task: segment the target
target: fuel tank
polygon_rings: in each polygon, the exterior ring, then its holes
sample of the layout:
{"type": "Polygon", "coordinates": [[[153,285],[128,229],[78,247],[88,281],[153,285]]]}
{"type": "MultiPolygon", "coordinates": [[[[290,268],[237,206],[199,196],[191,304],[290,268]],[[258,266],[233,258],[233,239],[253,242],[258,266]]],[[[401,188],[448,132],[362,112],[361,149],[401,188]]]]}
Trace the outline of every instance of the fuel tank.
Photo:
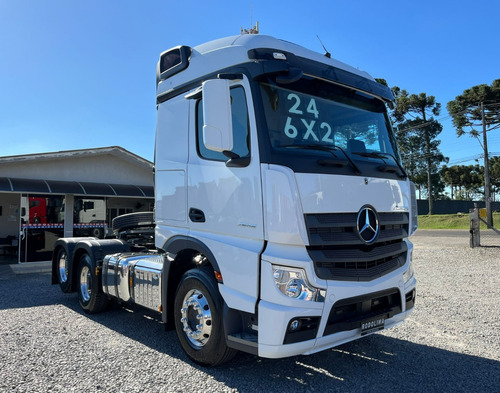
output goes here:
{"type": "Polygon", "coordinates": [[[103,259],[102,278],[102,284],[103,292],[109,296],[118,300],[137,304],[153,310],[159,311],[161,304],[161,295],[162,277],[164,258],[162,255],[146,253],[120,253],[118,254],[108,255],[103,259]]]}

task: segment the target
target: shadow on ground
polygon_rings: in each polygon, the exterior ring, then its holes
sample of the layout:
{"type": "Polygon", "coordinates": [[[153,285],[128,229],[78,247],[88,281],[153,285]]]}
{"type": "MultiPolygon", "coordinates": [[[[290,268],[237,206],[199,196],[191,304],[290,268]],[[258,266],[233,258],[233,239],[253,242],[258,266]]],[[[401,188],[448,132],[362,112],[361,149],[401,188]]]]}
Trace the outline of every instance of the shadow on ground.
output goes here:
{"type": "Polygon", "coordinates": [[[107,312],[95,315],[86,315],[81,311],[76,294],[62,294],[57,286],[50,286],[50,275],[26,277],[0,282],[0,310],[15,308],[33,308],[52,305],[62,305],[75,312],[120,334],[168,356],[179,359],[205,373],[210,377],[238,391],[267,392],[335,392],[388,392],[393,391],[416,392],[495,392],[500,385],[500,362],[380,335],[376,335],[310,356],[298,356],[279,360],[265,359],[241,353],[230,363],[217,368],[205,368],[194,365],[186,358],[179,345],[174,331],[166,331],[156,316],[138,309],[138,313],[116,305],[107,312]],[[26,291],[35,291],[37,296],[25,296],[26,291]]]}

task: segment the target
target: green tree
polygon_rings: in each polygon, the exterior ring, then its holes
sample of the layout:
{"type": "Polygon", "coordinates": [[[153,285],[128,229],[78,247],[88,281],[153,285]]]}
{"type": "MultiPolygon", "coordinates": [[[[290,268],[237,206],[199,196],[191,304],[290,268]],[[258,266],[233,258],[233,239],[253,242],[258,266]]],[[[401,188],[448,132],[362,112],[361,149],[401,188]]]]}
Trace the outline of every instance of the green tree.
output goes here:
{"type": "Polygon", "coordinates": [[[458,96],[453,100],[447,103],[447,109],[453,119],[453,123],[456,128],[458,137],[467,134],[476,138],[481,145],[484,151],[484,197],[486,204],[488,225],[493,226],[493,217],[490,203],[491,187],[489,168],[489,162],[487,140],[487,132],[500,127],[500,79],[495,79],[491,85],[483,84],[464,90],[462,94],[458,96]],[[480,133],[477,129],[482,129],[483,139],[482,144],[479,138],[480,133]]]}
{"type": "Polygon", "coordinates": [[[477,195],[480,195],[480,189],[483,182],[483,169],[478,165],[469,165],[467,166],[462,166],[462,169],[460,177],[460,183],[462,188],[461,199],[471,200],[475,199],[477,195]]]}
{"type": "Polygon", "coordinates": [[[415,94],[409,94],[406,90],[402,90],[398,87],[392,87],[396,100],[396,107],[392,112],[393,121],[397,126],[396,137],[400,146],[403,163],[408,169],[410,176],[420,189],[422,187],[426,189],[429,207],[429,215],[433,210],[433,200],[442,194],[442,184],[439,176],[432,176],[438,174],[439,164],[448,162],[448,158],[443,156],[439,149],[441,141],[436,139],[444,127],[432,116],[438,116],[442,105],[436,101],[434,96],[429,96],[425,93],[415,94]]]}
{"type": "Polygon", "coordinates": [[[457,165],[450,167],[444,166],[440,172],[441,177],[444,183],[450,187],[452,191],[452,199],[463,200],[472,200],[481,194],[481,187],[483,183],[483,168],[478,165],[470,165],[466,166],[462,165],[457,165]]]}
{"type": "Polygon", "coordinates": [[[493,200],[496,200],[496,195],[500,190],[500,156],[496,156],[491,158],[490,159],[489,164],[490,174],[491,184],[492,188],[493,200]]]}
{"type": "Polygon", "coordinates": [[[448,167],[444,165],[440,172],[441,177],[444,183],[450,187],[451,191],[451,199],[456,199],[460,186],[460,174],[459,167],[457,166],[448,167]]]}
{"type": "Polygon", "coordinates": [[[453,125],[455,126],[458,137],[468,134],[477,138],[480,134],[479,130],[482,126],[482,120],[481,103],[483,103],[487,132],[500,127],[500,79],[495,79],[491,85],[483,84],[464,90],[462,95],[457,96],[455,99],[447,103],[447,109],[453,120],[453,125]]]}

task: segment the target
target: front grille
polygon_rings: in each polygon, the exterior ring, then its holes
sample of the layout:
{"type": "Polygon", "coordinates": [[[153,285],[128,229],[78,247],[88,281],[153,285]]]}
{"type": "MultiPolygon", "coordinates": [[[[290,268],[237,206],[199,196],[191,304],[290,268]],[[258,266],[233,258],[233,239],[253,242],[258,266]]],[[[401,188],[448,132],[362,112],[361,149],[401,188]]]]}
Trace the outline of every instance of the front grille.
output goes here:
{"type": "Polygon", "coordinates": [[[357,249],[338,250],[341,257],[335,256],[337,250],[308,250],[310,255],[314,262],[315,270],[318,277],[324,279],[348,281],[369,281],[382,276],[404,265],[406,260],[406,243],[400,242],[393,245],[398,247],[397,251],[392,254],[387,254],[380,257],[376,258],[384,246],[379,247],[376,251],[357,249]],[[325,254],[335,255],[332,259],[326,257],[325,254]]]}
{"type": "MultiPolygon", "coordinates": [[[[310,245],[315,246],[357,244],[362,244],[357,232],[356,227],[357,213],[340,213],[336,214],[309,214],[305,215],[305,220],[308,231],[310,245]]],[[[377,242],[381,242],[395,240],[399,240],[408,236],[409,217],[407,213],[379,213],[379,219],[380,231],[377,242]]]]}
{"type": "Polygon", "coordinates": [[[402,311],[401,304],[401,296],[398,290],[395,288],[384,291],[357,297],[340,300],[333,305],[324,331],[324,336],[335,333],[355,329],[360,327],[362,322],[373,318],[380,317],[387,319],[392,317],[402,311]]]}
{"type": "Polygon", "coordinates": [[[307,249],[314,264],[315,270],[319,278],[330,280],[355,281],[369,281],[382,276],[404,265],[407,253],[407,246],[403,239],[408,236],[409,217],[407,213],[379,213],[379,221],[380,231],[375,243],[368,245],[363,242],[358,235],[356,227],[357,213],[340,213],[338,214],[309,214],[305,216],[309,239],[309,245],[307,249]]]}

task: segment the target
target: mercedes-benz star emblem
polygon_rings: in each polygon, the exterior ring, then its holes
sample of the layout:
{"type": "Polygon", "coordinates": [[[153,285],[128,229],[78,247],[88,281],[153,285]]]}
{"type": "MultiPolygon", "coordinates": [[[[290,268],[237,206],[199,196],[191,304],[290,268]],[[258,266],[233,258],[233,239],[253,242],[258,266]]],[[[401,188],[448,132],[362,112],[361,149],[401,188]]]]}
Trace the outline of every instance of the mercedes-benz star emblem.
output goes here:
{"type": "Polygon", "coordinates": [[[364,243],[369,244],[375,241],[379,233],[379,223],[378,216],[374,208],[367,206],[363,206],[360,210],[357,217],[357,229],[359,236],[364,243]]]}

